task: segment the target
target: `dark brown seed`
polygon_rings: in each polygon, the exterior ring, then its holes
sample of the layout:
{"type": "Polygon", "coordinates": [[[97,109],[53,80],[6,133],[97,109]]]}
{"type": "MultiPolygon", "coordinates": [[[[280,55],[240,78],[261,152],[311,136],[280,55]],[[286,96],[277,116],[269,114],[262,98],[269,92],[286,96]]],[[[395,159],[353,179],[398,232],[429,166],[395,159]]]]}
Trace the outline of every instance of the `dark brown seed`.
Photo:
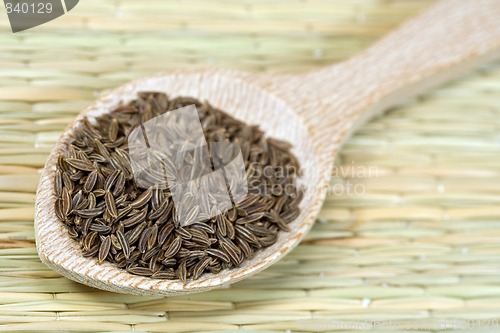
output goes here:
{"type": "Polygon", "coordinates": [[[116,233],[116,235],[122,249],[124,255],[126,259],[129,259],[130,255],[130,248],[124,235],[122,231],[120,230],[119,229],[116,233]]]}
{"type": "Polygon", "coordinates": [[[92,219],[90,218],[83,218],[82,221],[81,225],[82,235],[86,235],[88,233],[90,226],[92,222],[92,219]]]}
{"type": "Polygon", "coordinates": [[[218,258],[224,261],[229,263],[230,261],[230,259],[226,253],[220,250],[216,249],[208,249],[207,248],[206,253],[210,255],[218,258]]]}
{"type": "Polygon", "coordinates": [[[211,243],[208,237],[193,236],[191,240],[192,242],[202,246],[202,247],[207,248],[211,245],[211,243]]]}
{"type": "Polygon", "coordinates": [[[191,225],[192,228],[197,228],[192,230],[204,231],[209,234],[214,234],[215,232],[215,230],[209,225],[205,223],[196,223],[191,225]]]}
{"type": "Polygon", "coordinates": [[[156,220],[167,212],[167,210],[169,207],[170,206],[168,201],[166,201],[160,206],[152,213],[148,217],[152,220],[156,220]]]}
{"type": "Polygon", "coordinates": [[[111,247],[111,240],[110,236],[106,236],[103,241],[102,241],[99,249],[98,262],[101,264],[108,255],[111,247]]]}
{"type": "MultiPolygon", "coordinates": [[[[237,238],[235,241],[236,245],[240,248],[245,258],[249,259],[253,257],[254,253],[254,252],[251,247],[247,242],[240,238],[237,238]]],[[[258,245],[259,249],[260,247],[260,242],[258,245]]]]}
{"type": "MultiPolygon", "coordinates": [[[[145,252],[142,258],[145,261],[150,261],[151,258],[155,256],[160,252],[160,248],[158,247],[154,247],[145,252]]],[[[150,268],[154,270],[151,266],[150,268]]]]}
{"type": "Polygon", "coordinates": [[[66,158],[65,161],[67,163],[73,167],[79,170],[86,171],[94,171],[95,169],[94,165],[92,163],[84,161],[74,158],[66,158]]]}
{"type": "Polygon", "coordinates": [[[121,245],[116,235],[112,234],[110,237],[112,244],[115,249],[120,250],[122,249],[121,245]]]}
{"type": "Polygon", "coordinates": [[[170,223],[167,223],[161,228],[158,234],[158,244],[163,245],[163,244],[167,238],[171,233],[174,229],[174,225],[170,223]]]}
{"type": "Polygon", "coordinates": [[[71,238],[77,239],[78,237],[78,233],[73,226],[71,226],[67,228],[68,230],[68,234],[69,234],[71,238]]]}
{"type": "Polygon", "coordinates": [[[71,206],[73,210],[76,210],[83,200],[83,195],[82,191],[78,191],[76,195],[74,195],[72,199],[71,206]]]}
{"type": "Polygon", "coordinates": [[[69,214],[72,208],[72,201],[71,196],[68,189],[66,187],[63,189],[62,198],[62,206],[61,206],[64,217],[67,217],[69,214]]]}
{"type": "MultiPolygon", "coordinates": [[[[141,254],[137,249],[136,251],[135,247],[130,247],[130,255],[128,259],[129,259],[129,262],[135,262],[140,261],[141,254]]],[[[142,265],[146,265],[145,263],[141,263],[142,265]]]]}
{"type": "Polygon", "coordinates": [[[259,220],[264,216],[265,212],[258,212],[260,213],[255,213],[239,219],[237,219],[235,223],[238,224],[243,224],[255,222],[259,220]]]}
{"type": "Polygon", "coordinates": [[[188,229],[190,234],[194,237],[206,238],[207,239],[209,238],[208,234],[202,229],[195,228],[192,226],[191,225],[188,229]]]}
{"type": "Polygon", "coordinates": [[[62,173],[60,169],[58,168],[57,167],[54,177],[54,187],[56,196],[59,197],[62,195],[63,187],[62,173]]]}
{"type": "Polygon", "coordinates": [[[113,196],[118,196],[124,191],[125,187],[125,176],[123,172],[119,174],[115,182],[115,187],[113,191],[113,196]]]}
{"type": "Polygon", "coordinates": [[[235,235],[235,229],[232,223],[228,219],[224,218],[225,223],[226,225],[227,235],[230,239],[234,239],[235,235]]]}
{"type": "Polygon", "coordinates": [[[182,240],[178,235],[172,242],[165,252],[164,256],[166,260],[167,259],[172,257],[175,256],[180,249],[182,244],[182,240]]]}
{"type": "Polygon", "coordinates": [[[202,250],[192,250],[194,251],[190,251],[188,256],[186,257],[189,259],[198,259],[206,256],[206,252],[202,250]]]}
{"type": "MultiPolygon", "coordinates": [[[[93,194],[95,195],[96,199],[97,197],[101,197],[105,195],[106,191],[103,189],[97,189],[93,191],[93,194]]],[[[98,181],[100,177],[101,176],[98,176],[98,181]]],[[[104,186],[103,184],[102,186],[104,186]]],[[[101,187],[100,185],[99,187],[101,187]]]]}
{"type": "Polygon", "coordinates": [[[254,214],[262,213],[263,211],[267,211],[268,209],[266,206],[266,204],[262,202],[258,202],[251,206],[246,209],[245,210],[245,215],[243,216],[251,216],[254,214]]]}
{"type": "Polygon", "coordinates": [[[189,240],[193,237],[192,236],[186,229],[181,227],[182,228],[180,228],[175,229],[175,231],[182,239],[189,240]]]}
{"type": "Polygon", "coordinates": [[[152,190],[153,189],[149,188],[140,195],[137,199],[133,201],[130,205],[133,208],[138,208],[142,207],[148,203],[151,198],[152,194],[152,190]]]}
{"type": "Polygon", "coordinates": [[[119,128],[117,119],[113,119],[110,124],[108,134],[109,132],[109,138],[111,142],[113,142],[117,139],[118,131],[119,128]]]}
{"type": "Polygon", "coordinates": [[[73,180],[72,180],[67,172],[66,172],[62,174],[63,184],[63,185],[71,194],[72,190],[73,192],[74,186],[73,180]]]}
{"type": "Polygon", "coordinates": [[[198,262],[194,268],[193,275],[193,279],[198,279],[201,275],[212,259],[209,257],[204,257],[198,262]]]}
{"type": "Polygon", "coordinates": [[[286,203],[287,197],[286,195],[283,195],[277,199],[273,207],[273,210],[279,214],[281,211],[285,203],[286,203]]]}
{"type": "Polygon", "coordinates": [[[97,150],[99,154],[103,156],[108,160],[110,159],[110,156],[108,151],[104,145],[102,144],[98,138],[95,138],[93,143],[97,150]]]}
{"type": "MultiPolygon", "coordinates": [[[[238,235],[240,237],[246,241],[252,244],[257,245],[259,244],[259,240],[258,239],[254,233],[243,226],[237,225],[235,228],[238,235]]],[[[269,232],[268,232],[266,228],[266,234],[267,236],[269,232]]]]}
{"type": "Polygon", "coordinates": [[[241,256],[240,258],[241,252],[230,240],[226,239],[220,242],[221,248],[229,257],[231,261],[234,265],[238,265],[241,261],[241,256]]]}
{"type": "MultiPolygon", "coordinates": [[[[163,192],[161,189],[155,188],[153,190],[153,194],[151,200],[151,204],[152,210],[156,210],[160,207],[163,202],[164,204],[164,197],[163,192]]],[[[166,203],[168,204],[168,200],[166,203]]]]}
{"type": "Polygon", "coordinates": [[[92,231],[94,231],[102,234],[110,232],[111,228],[109,226],[102,223],[92,223],[89,228],[92,231]]]}
{"type": "Polygon", "coordinates": [[[83,257],[91,257],[95,256],[98,252],[100,247],[97,243],[87,250],[84,250],[83,253],[82,252],[83,257]]]}
{"type": "Polygon", "coordinates": [[[117,218],[118,217],[118,213],[115,202],[114,198],[111,192],[108,191],[105,195],[105,201],[107,210],[109,213],[113,218],[117,218]]]}
{"type": "MultiPolygon", "coordinates": [[[[87,207],[88,207],[88,200],[85,198],[82,199],[75,205],[73,209],[76,210],[83,209],[87,207]]],[[[75,217],[76,218],[79,216],[75,217]]]]}
{"type": "Polygon", "coordinates": [[[170,271],[158,271],[151,275],[151,278],[158,279],[169,279],[169,280],[177,278],[176,277],[175,272],[172,270],[168,270],[170,271]]]}
{"type": "Polygon", "coordinates": [[[146,228],[147,224],[146,222],[142,222],[142,223],[138,225],[133,229],[130,230],[125,233],[125,236],[129,244],[131,245],[138,241],[141,236],[144,229],[146,228]]]}
{"type": "Polygon", "coordinates": [[[272,234],[274,234],[267,229],[267,228],[253,224],[248,224],[244,227],[238,230],[244,233],[246,229],[247,230],[251,233],[259,237],[264,236],[264,237],[272,234]]]}
{"type": "Polygon", "coordinates": [[[150,276],[154,273],[153,272],[151,269],[143,267],[130,267],[132,268],[128,268],[127,271],[132,274],[143,276],[150,276]]]}
{"type": "Polygon", "coordinates": [[[152,228],[150,226],[143,231],[138,244],[138,248],[141,253],[145,253],[145,252],[147,249],[147,243],[152,232],[152,228]]]}
{"type": "Polygon", "coordinates": [[[168,258],[170,259],[166,259],[161,261],[163,265],[168,266],[174,266],[177,262],[175,258],[168,258]]]}
{"type": "Polygon", "coordinates": [[[95,185],[97,180],[98,174],[97,170],[94,170],[88,175],[83,187],[83,188],[85,192],[91,192],[95,185]]]}
{"type": "Polygon", "coordinates": [[[107,177],[105,182],[104,185],[104,189],[109,192],[117,179],[118,175],[122,172],[120,170],[116,169],[107,177]]]}
{"type": "Polygon", "coordinates": [[[86,250],[90,249],[94,244],[96,239],[97,239],[97,232],[90,232],[84,237],[82,241],[83,249],[86,250]]]}
{"type": "Polygon", "coordinates": [[[244,200],[237,204],[237,207],[243,209],[245,209],[249,207],[259,200],[260,200],[261,197],[257,195],[255,195],[249,194],[244,200]]]}
{"type": "Polygon", "coordinates": [[[55,203],[55,213],[58,218],[62,221],[63,221],[67,218],[66,217],[63,213],[62,208],[62,201],[61,199],[57,199],[55,203]]]}
{"type": "Polygon", "coordinates": [[[177,272],[177,276],[180,281],[185,282],[187,279],[187,272],[186,261],[182,261],[179,266],[177,272]]]}
{"type": "Polygon", "coordinates": [[[93,208],[76,210],[75,213],[83,218],[93,218],[98,216],[104,212],[105,208],[101,206],[102,207],[97,207],[93,208]]]}
{"type": "Polygon", "coordinates": [[[271,245],[275,243],[277,238],[276,235],[270,235],[265,237],[259,238],[259,243],[260,243],[262,247],[266,247],[271,245]]]}
{"type": "Polygon", "coordinates": [[[157,241],[158,231],[158,227],[156,224],[151,227],[151,234],[148,239],[147,242],[147,249],[150,250],[155,245],[157,241]]]}
{"type": "Polygon", "coordinates": [[[226,227],[227,225],[222,214],[218,215],[217,214],[216,220],[217,226],[217,230],[220,234],[222,236],[226,236],[227,234],[227,229],[226,227]]]}
{"type": "Polygon", "coordinates": [[[135,214],[123,222],[124,227],[131,227],[135,225],[144,221],[146,217],[147,213],[147,207],[144,208],[144,209],[139,212],[140,213],[135,214]]]}
{"type": "Polygon", "coordinates": [[[79,170],[69,175],[69,178],[70,180],[75,182],[75,183],[80,181],[80,179],[86,174],[83,171],[79,170]]]}
{"type": "Polygon", "coordinates": [[[222,265],[220,263],[216,263],[218,264],[211,265],[208,267],[208,271],[213,274],[215,274],[219,273],[222,269],[222,265]]]}
{"type": "Polygon", "coordinates": [[[297,207],[294,208],[289,210],[285,212],[280,217],[288,223],[293,222],[300,214],[300,209],[297,207]]]}
{"type": "MultiPolygon", "coordinates": [[[[126,203],[128,206],[127,196],[128,198],[127,194],[123,194],[115,199],[115,203],[117,207],[123,207],[126,203]]],[[[130,209],[132,210],[131,206],[130,209]]],[[[127,205],[126,209],[128,207],[127,205]]]]}
{"type": "Polygon", "coordinates": [[[273,210],[272,210],[268,213],[266,213],[266,216],[270,222],[275,223],[279,228],[280,229],[286,231],[290,231],[290,227],[289,227],[284,219],[273,210]]]}
{"type": "Polygon", "coordinates": [[[236,221],[237,217],[237,209],[235,208],[228,210],[228,219],[232,222],[236,221]]]}
{"type": "Polygon", "coordinates": [[[190,251],[191,250],[199,248],[197,247],[199,246],[195,243],[191,241],[187,240],[183,240],[183,245],[184,247],[180,249],[177,255],[183,257],[185,257],[189,255],[190,251]]]}

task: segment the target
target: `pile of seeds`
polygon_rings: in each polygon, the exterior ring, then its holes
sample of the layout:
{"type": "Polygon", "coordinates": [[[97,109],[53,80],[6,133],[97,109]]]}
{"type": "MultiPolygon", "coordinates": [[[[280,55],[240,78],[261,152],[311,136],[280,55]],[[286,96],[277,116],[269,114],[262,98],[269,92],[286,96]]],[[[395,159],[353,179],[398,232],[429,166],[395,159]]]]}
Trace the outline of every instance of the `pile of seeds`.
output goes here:
{"type": "Polygon", "coordinates": [[[91,122],[86,118],[74,133],[74,139],[63,154],[59,156],[55,174],[56,214],[65,224],[71,237],[79,241],[84,257],[97,257],[99,262],[109,261],[133,274],[161,279],[178,279],[182,281],[199,278],[204,272],[217,273],[226,268],[237,267],[246,259],[252,258],[258,249],[275,244],[279,231],[289,231],[288,224],[298,217],[302,192],[296,186],[296,178],[300,175],[298,162],[290,151],[290,145],[282,141],[264,137],[263,133],[257,126],[250,126],[205,103],[186,97],[168,98],[165,94],[153,92],[141,92],[136,99],[91,122]],[[212,142],[232,142],[240,147],[246,169],[249,194],[244,200],[228,211],[215,217],[183,227],[175,218],[175,206],[168,188],[140,188],[135,181],[128,153],[127,136],[134,128],[163,113],[194,104],[197,108],[208,146],[212,142]]]}

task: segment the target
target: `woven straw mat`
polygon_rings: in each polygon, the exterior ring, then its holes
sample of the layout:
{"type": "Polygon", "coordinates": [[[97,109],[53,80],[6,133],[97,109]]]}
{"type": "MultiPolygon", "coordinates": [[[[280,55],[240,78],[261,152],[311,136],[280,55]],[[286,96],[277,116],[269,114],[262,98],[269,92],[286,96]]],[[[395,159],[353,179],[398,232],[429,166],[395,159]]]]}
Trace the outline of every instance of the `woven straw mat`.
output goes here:
{"type": "Polygon", "coordinates": [[[0,331],[66,331],[209,332],[245,330],[250,332],[343,331],[370,330],[374,332],[416,331],[406,325],[420,325],[426,333],[455,325],[456,333],[488,328],[499,332],[500,306],[500,63],[485,66],[467,77],[411,101],[366,124],[345,146],[332,175],[332,193],[328,196],[318,222],[303,243],[286,258],[260,274],[226,288],[200,294],[169,298],[129,296],[98,291],[58,276],[39,261],[34,242],[33,219],[34,194],[41,168],[64,127],[103,90],[154,72],[183,68],[232,68],[253,71],[298,72],[338,62],[364,48],[433,1],[424,0],[214,0],[156,1],[108,0],[84,0],[64,16],[36,28],[15,34],[11,33],[4,7],[0,11],[0,331]]]}

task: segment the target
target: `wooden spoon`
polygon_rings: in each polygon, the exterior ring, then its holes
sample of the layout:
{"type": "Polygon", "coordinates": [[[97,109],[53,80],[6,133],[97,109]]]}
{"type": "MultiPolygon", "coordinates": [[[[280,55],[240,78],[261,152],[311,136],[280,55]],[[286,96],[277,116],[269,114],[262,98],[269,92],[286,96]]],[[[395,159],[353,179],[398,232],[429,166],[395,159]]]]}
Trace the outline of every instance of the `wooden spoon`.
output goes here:
{"type": "Polygon", "coordinates": [[[176,295],[203,291],[228,285],[258,272],[276,262],[296,246],[312,226],[324,200],[335,155],[348,136],[367,119],[409,97],[449,80],[479,64],[500,56],[500,0],[442,0],[401,27],[361,54],[341,64],[298,75],[253,74],[231,71],[204,71],[164,74],[134,81],[104,95],[82,113],[64,133],[51,154],[43,171],[37,193],[35,220],[37,247],[41,260],[54,270],[75,281],[109,291],[146,295],[176,295]],[[55,215],[54,173],[57,155],[64,151],[72,137],[74,129],[85,117],[95,117],[112,110],[120,102],[127,102],[135,98],[137,91],[165,91],[169,96],[186,95],[205,100],[248,123],[260,125],[267,135],[286,140],[294,144],[294,150],[304,170],[305,196],[301,205],[302,213],[291,225],[291,232],[281,233],[277,243],[258,252],[252,260],[245,261],[241,267],[223,271],[218,274],[205,274],[199,279],[185,283],[175,280],[159,280],[132,275],[108,262],[99,265],[96,259],[82,257],[79,245],[70,238],[64,225],[55,215]]]}

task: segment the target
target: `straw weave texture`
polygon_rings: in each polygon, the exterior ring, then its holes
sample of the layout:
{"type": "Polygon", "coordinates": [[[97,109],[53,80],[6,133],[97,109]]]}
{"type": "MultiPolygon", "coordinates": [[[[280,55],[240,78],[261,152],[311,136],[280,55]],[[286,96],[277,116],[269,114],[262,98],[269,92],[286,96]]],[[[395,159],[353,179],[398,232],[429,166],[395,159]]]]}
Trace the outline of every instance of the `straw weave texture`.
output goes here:
{"type": "MultiPolygon", "coordinates": [[[[418,0],[258,0],[254,1],[200,0],[178,1],[84,0],[67,15],[32,30],[12,35],[4,9],[0,10],[0,331],[129,331],[207,332],[244,330],[253,332],[354,331],[347,326],[363,320],[404,325],[409,321],[431,325],[422,331],[438,331],[444,320],[467,320],[469,325],[498,327],[500,309],[500,63],[485,66],[472,75],[410,102],[365,125],[344,147],[332,178],[332,192],[326,200],[320,219],[304,242],[282,261],[262,273],[227,288],[200,294],[168,298],[131,296],[98,291],[60,277],[38,261],[33,231],[33,204],[39,171],[64,127],[102,91],[147,74],[181,68],[233,68],[254,71],[298,72],[337,62],[365,48],[404,19],[433,2],[418,0]]],[[[388,332],[380,326],[372,332],[388,332]]],[[[465,327],[455,332],[473,332],[465,327]]]]}

